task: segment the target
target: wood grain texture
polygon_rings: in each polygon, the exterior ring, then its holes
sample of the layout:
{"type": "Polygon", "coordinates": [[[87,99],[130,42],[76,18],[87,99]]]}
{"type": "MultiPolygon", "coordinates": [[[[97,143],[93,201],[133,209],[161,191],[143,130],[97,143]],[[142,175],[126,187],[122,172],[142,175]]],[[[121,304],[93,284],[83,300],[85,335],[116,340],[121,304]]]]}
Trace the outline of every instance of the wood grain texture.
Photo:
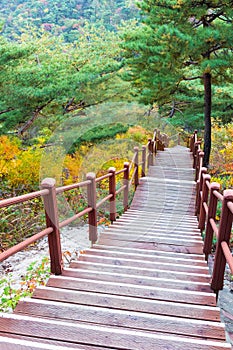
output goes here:
{"type": "Polygon", "coordinates": [[[38,287],[34,293],[32,298],[64,302],[72,304],[76,304],[105,307],[115,309],[144,312],[151,314],[167,315],[185,318],[216,321],[220,322],[220,317],[219,308],[214,306],[209,306],[189,304],[151,299],[142,298],[133,296],[108,294],[100,291],[96,294],[95,291],[82,291],[70,289],[64,289],[60,287],[38,287]]]}
{"type": "Polygon", "coordinates": [[[112,327],[104,327],[85,324],[78,324],[39,318],[35,317],[24,316],[13,314],[15,315],[5,315],[0,318],[0,328],[1,332],[11,332],[15,334],[29,335],[33,337],[39,338],[41,337],[70,342],[78,344],[89,344],[91,343],[96,346],[105,346],[116,347],[120,349],[136,350],[167,349],[172,345],[172,349],[180,349],[185,347],[194,350],[204,350],[230,349],[229,345],[215,341],[194,339],[194,338],[189,339],[177,336],[163,335],[159,334],[159,335],[147,332],[124,329],[120,329],[112,327]]]}

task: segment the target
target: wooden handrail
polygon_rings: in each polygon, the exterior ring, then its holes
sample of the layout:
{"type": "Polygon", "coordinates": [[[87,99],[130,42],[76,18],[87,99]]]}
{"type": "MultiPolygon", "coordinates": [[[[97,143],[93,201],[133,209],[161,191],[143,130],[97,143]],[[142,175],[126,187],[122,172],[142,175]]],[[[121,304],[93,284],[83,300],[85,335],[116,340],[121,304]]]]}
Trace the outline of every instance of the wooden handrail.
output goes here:
{"type": "Polygon", "coordinates": [[[52,227],[48,228],[44,229],[46,230],[41,231],[33,236],[28,238],[22,242],[17,244],[14,246],[5,251],[0,254],[0,262],[1,262],[13,255],[23,250],[32,244],[44,237],[48,235],[53,231],[52,227]]]}
{"type": "Polygon", "coordinates": [[[216,250],[212,278],[211,287],[216,293],[218,298],[218,292],[223,288],[224,280],[224,274],[226,263],[227,261],[233,274],[233,257],[229,248],[233,219],[233,190],[229,189],[224,191],[222,195],[220,192],[220,184],[215,182],[211,183],[211,177],[207,174],[207,169],[200,166],[201,162],[200,158],[204,155],[202,151],[198,149],[200,144],[197,140],[197,134],[196,130],[190,141],[190,150],[193,154],[194,166],[196,173],[197,184],[196,201],[196,214],[199,220],[199,227],[201,231],[205,231],[204,248],[203,250],[205,254],[206,260],[208,260],[208,256],[212,250],[213,234],[217,237],[216,250]],[[222,202],[222,206],[219,227],[216,222],[216,213],[218,200],[222,202]]]}
{"type": "Polygon", "coordinates": [[[56,193],[59,194],[64,192],[67,191],[80,188],[85,187],[90,184],[90,182],[88,179],[87,181],[83,181],[83,182],[76,183],[69,185],[56,188],[56,193]]]}
{"type": "Polygon", "coordinates": [[[41,197],[41,196],[50,194],[48,190],[40,190],[42,191],[38,191],[31,193],[15,197],[1,200],[0,203],[0,208],[2,208],[17,204],[22,203],[26,201],[41,197]]]}

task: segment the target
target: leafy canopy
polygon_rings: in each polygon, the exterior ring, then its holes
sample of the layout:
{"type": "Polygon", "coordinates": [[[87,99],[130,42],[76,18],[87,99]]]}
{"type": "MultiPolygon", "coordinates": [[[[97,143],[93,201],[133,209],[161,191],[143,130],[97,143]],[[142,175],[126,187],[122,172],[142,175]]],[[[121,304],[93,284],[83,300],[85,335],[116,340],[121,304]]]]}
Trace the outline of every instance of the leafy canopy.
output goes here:
{"type": "MultiPolygon", "coordinates": [[[[158,103],[162,115],[171,117],[175,115],[186,121],[186,126],[190,127],[189,119],[195,114],[198,118],[193,121],[202,120],[204,103],[203,98],[204,93],[203,82],[204,74],[209,72],[212,76],[213,94],[213,101],[212,116],[227,122],[232,118],[232,79],[233,1],[192,1],[188,0],[170,1],[161,0],[155,1],[144,0],[139,5],[143,19],[140,24],[124,34],[124,48],[127,56],[128,70],[125,74],[124,78],[132,82],[140,101],[149,104],[158,103]]],[[[203,122],[198,122],[201,128],[203,122]]]]}

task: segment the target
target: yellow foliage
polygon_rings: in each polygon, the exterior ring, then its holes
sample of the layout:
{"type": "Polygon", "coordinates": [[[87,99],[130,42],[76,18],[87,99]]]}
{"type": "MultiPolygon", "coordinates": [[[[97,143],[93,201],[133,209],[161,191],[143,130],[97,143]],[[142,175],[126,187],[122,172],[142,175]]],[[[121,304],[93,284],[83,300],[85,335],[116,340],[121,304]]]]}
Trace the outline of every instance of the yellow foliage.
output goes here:
{"type": "Polygon", "coordinates": [[[214,176],[214,180],[222,184],[222,188],[228,188],[233,187],[233,127],[233,122],[225,126],[213,125],[212,132],[212,150],[210,160],[211,168],[210,173],[214,176]]]}
{"type": "Polygon", "coordinates": [[[20,152],[18,142],[15,138],[11,140],[10,138],[6,136],[0,136],[0,177],[2,177],[7,174],[9,173],[9,163],[13,162],[18,153],[20,152]]]}
{"type": "Polygon", "coordinates": [[[116,136],[116,139],[128,139],[132,140],[137,143],[142,145],[147,143],[148,142],[148,138],[152,137],[152,134],[150,133],[145,129],[141,126],[133,126],[132,128],[131,126],[125,134],[121,134],[116,136]]]}
{"type": "Polygon", "coordinates": [[[39,181],[40,168],[41,154],[41,149],[34,149],[30,148],[25,151],[21,151],[18,155],[9,165],[9,170],[7,178],[8,182],[11,187],[22,187],[22,185],[24,189],[30,189],[30,186],[38,185],[39,181]]]}
{"type": "Polygon", "coordinates": [[[81,156],[77,151],[73,156],[69,155],[68,154],[65,158],[64,165],[64,169],[67,169],[67,173],[66,171],[64,175],[63,173],[64,180],[64,184],[69,184],[75,182],[77,182],[80,170],[82,160],[81,156]]]}

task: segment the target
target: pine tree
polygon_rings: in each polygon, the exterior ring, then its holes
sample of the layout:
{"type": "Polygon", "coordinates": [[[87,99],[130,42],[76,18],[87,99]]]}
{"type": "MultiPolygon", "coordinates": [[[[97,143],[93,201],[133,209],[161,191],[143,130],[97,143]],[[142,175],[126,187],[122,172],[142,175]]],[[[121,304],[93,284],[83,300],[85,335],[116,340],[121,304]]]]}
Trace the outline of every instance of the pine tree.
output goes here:
{"type": "Polygon", "coordinates": [[[195,113],[195,108],[200,111],[201,106],[204,107],[204,123],[205,127],[204,144],[205,157],[204,164],[208,166],[211,147],[211,115],[227,120],[232,116],[233,107],[231,103],[232,93],[233,8],[233,1],[226,0],[220,1],[167,0],[143,0],[139,5],[143,19],[140,26],[125,34],[125,42],[124,46],[128,59],[128,69],[126,79],[133,81],[134,86],[142,101],[149,104],[157,103],[160,107],[164,107],[168,102],[171,106],[170,116],[173,116],[175,112],[180,111],[195,113]],[[199,100],[201,95],[204,103],[199,100]],[[215,111],[211,111],[214,106],[215,111]]]}

